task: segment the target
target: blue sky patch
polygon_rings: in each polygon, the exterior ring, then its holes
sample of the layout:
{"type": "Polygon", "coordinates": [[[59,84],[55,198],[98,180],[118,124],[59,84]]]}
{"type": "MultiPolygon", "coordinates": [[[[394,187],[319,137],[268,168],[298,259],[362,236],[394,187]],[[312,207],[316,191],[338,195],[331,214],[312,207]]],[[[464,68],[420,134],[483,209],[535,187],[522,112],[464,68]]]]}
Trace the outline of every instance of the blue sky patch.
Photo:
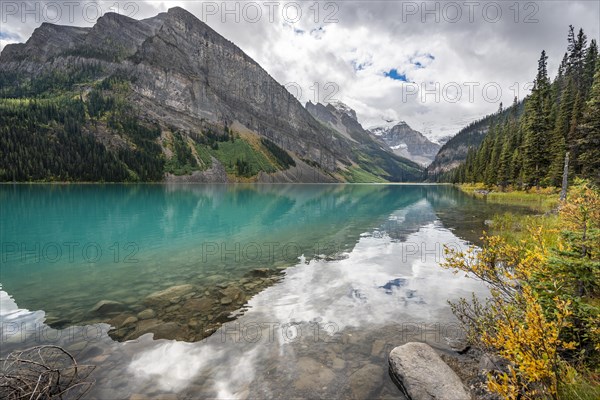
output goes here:
{"type": "Polygon", "coordinates": [[[397,71],[397,69],[391,69],[390,71],[386,72],[384,72],[384,76],[388,77],[392,79],[401,81],[406,82],[408,82],[408,80],[405,74],[402,74],[397,71]]]}
{"type": "Polygon", "coordinates": [[[0,31],[0,39],[7,40],[14,40],[19,39],[19,35],[9,32],[4,31],[0,31]]]}

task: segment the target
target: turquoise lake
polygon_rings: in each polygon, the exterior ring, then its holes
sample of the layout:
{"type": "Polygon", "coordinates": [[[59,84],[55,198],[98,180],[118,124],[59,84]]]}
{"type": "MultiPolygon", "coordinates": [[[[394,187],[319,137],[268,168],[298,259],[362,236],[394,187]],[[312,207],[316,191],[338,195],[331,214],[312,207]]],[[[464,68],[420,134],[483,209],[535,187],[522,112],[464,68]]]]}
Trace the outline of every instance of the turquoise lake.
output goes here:
{"type": "Polygon", "coordinates": [[[358,369],[371,364],[382,367],[376,397],[400,396],[386,373],[386,351],[408,340],[407,331],[443,349],[443,337],[457,333],[456,324],[446,301],[487,292],[479,282],[439,268],[444,245],[463,248],[478,240],[488,219],[505,209],[465,195],[452,186],[436,185],[48,185],[0,185],[0,315],[2,326],[2,353],[40,343],[59,343],[74,352],[82,362],[97,365],[91,398],[127,398],[136,393],[150,398],[214,396],[222,398],[309,396],[339,398],[352,397],[351,377],[358,369]]]}

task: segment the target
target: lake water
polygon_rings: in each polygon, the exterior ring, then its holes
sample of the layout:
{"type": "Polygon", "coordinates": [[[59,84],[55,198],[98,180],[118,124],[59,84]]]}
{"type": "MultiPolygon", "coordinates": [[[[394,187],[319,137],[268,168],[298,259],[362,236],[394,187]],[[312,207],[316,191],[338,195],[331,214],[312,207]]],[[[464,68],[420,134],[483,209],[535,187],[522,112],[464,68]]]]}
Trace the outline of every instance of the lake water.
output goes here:
{"type": "Polygon", "coordinates": [[[82,363],[97,365],[91,398],[179,398],[384,397],[397,398],[401,394],[387,375],[387,353],[394,347],[410,340],[426,341],[442,350],[448,349],[444,337],[458,336],[458,328],[446,301],[486,292],[478,282],[439,268],[444,245],[465,248],[480,236],[486,219],[504,210],[470,197],[449,186],[437,185],[0,185],[0,317],[2,325],[2,354],[43,343],[62,344],[82,363]]]}

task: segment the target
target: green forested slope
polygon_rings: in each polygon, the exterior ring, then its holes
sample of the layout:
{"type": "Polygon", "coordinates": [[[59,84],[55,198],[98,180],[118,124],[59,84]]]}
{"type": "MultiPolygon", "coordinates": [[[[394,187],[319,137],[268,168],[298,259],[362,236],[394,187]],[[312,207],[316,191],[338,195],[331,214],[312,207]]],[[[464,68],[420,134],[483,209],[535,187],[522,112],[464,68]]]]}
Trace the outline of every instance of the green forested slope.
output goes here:
{"type": "Polygon", "coordinates": [[[493,120],[488,133],[479,147],[470,149],[464,164],[437,177],[441,181],[460,183],[471,182],[484,182],[489,185],[528,187],[537,186],[557,186],[561,183],[566,152],[570,153],[569,178],[580,176],[600,183],[600,66],[597,43],[592,39],[588,45],[586,36],[581,29],[577,35],[571,25],[568,36],[568,47],[555,80],[548,77],[546,52],[542,51],[532,93],[526,98],[522,115],[514,113],[508,118],[493,120]]]}

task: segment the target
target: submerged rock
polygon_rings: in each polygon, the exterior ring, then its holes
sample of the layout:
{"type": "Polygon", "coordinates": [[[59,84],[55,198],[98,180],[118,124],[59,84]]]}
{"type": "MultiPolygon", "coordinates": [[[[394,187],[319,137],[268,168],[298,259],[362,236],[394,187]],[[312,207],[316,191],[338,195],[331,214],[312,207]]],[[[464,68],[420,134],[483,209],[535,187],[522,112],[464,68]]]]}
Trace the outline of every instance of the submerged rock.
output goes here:
{"type": "Polygon", "coordinates": [[[234,285],[230,285],[225,289],[221,291],[221,295],[222,294],[227,298],[231,299],[233,301],[243,301],[244,299],[244,293],[238,286],[234,285]]]}
{"type": "Polygon", "coordinates": [[[187,300],[183,306],[183,310],[190,313],[195,314],[199,314],[203,315],[209,313],[215,304],[215,300],[205,297],[199,299],[195,298],[187,300]]]}
{"type": "Polygon", "coordinates": [[[267,277],[273,272],[268,268],[256,268],[251,271],[251,274],[256,277],[267,277]]]}
{"type": "Polygon", "coordinates": [[[434,349],[425,343],[411,342],[395,348],[389,354],[389,366],[392,377],[409,399],[418,400],[450,399],[455,400],[470,400],[471,398],[460,379],[456,374],[441,358],[434,349]]]}
{"type": "Polygon", "coordinates": [[[299,390],[307,390],[325,387],[331,383],[335,376],[335,375],[331,369],[309,357],[300,357],[297,362],[297,366],[299,374],[294,383],[295,388],[299,390]]]}
{"type": "Polygon", "coordinates": [[[155,317],[156,315],[155,311],[151,309],[145,309],[137,314],[137,318],[141,320],[151,319],[155,317]]]}
{"type": "Polygon", "coordinates": [[[383,368],[373,364],[368,364],[363,367],[351,375],[349,379],[349,385],[354,399],[364,399],[373,398],[376,390],[381,388],[384,374],[383,368]]]}
{"type": "Polygon", "coordinates": [[[182,297],[193,290],[193,286],[190,284],[184,284],[170,287],[166,289],[153,293],[146,297],[145,303],[149,305],[153,305],[169,303],[176,303],[181,300],[182,297]]]}
{"type": "Polygon", "coordinates": [[[225,298],[222,298],[220,302],[222,306],[223,305],[228,305],[232,303],[233,301],[232,299],[228,297],[223,297],[225,298]]]}
{"type": "Polygon", "coordinates": [[[97,314],[108,314],[121,312],[126,309],[126,306],[122,303],[114,301],[108,300],[101,300],[92,307],[91,312],[97,314]]]}
{"type": "Polygon", "coordinates": [[[126,326],[134,324],[138,321],[138,318],[137,318],[133,316],[128,316],[123,322],[123,326],[126,326]]]}
{"type": "Polygon", "coordinates": [[[147,333],[153,333],[153,340],[164,339],[175,339],[182,336],[184,332],[182,327],[176,322],[166,322],[159,320],[154,319],[152,320],[145,320],[138,326],[138,330],[136,333],[138,337],[143,335],[147,333]]]}

